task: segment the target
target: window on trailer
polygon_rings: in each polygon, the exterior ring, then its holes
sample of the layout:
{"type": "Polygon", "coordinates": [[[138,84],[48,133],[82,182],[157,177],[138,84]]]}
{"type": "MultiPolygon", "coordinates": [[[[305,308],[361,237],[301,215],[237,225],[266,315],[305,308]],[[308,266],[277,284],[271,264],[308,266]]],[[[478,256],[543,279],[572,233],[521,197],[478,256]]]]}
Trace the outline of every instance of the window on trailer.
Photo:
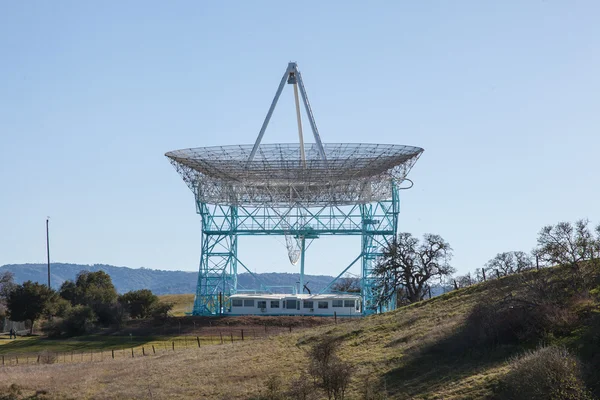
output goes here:
{"type": "Polygon", "coordinates": [[[314,308],[313,303],[313,301],[304,301],[303,304],[303,308],[307,309],[311,309],[314,308]]]}
{"type": "Polygon", "coordinates": [[[354,307],[355,305],[355,301],[353,300],[344,300],[344,307],[354,307]]]}
{"type": "Polygon", "coordinates": [[[243,300],[241,299],[232,299],[232,306],[235,307],[242,307],[243,305],[243,300]]]}
{"type": "Polygon", "coordinates": [[[318,304],[318,308],[321,309],[328,309],[328,301],[319,301],[318,304]]]}
{"type": "Polygon", "coordinates": [[[257,300],[257,308],[262,308],[260,309],[266,308],[266,301],[259,300],[258,302],[257,300]]]}
{"type": "Polygon", "coordinates": [[[270,307],[273,308],[279,308],[280,306],[280,302],[277,300],[272,300],[270,303],[270,307]]]}
{"type": "Polygon", "coordinates": [[[244,307],[254,307],[254,300],[252,299],[244,299],[244,307]]]}
{"type": "Polygon", "coordinates": [[[297,301],[295,300],[286,300],[285,303],[285,308],[288,309],[296,309],[297,305],[297,301]]]}
{"type": "Polygon", "coordinates": [[[337,307],[343,307],[344,305],[344,301],[342,300],[332,300],[332,307],[336,308],[337,307]]]}

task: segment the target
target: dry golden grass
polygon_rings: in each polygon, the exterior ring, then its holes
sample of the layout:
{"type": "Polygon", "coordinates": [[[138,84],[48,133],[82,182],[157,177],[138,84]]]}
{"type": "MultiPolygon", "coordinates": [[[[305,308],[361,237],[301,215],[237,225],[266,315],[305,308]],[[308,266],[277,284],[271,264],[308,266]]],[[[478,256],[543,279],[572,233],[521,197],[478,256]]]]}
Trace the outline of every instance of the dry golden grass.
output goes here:
{"type": "Polygon", "coordinates": [[[3,368],[0,378],[0,384],[3,388],[15,383],[28,391],[44,390],[54,398],[87,398],[140,399],[144,398],[165,399],[195,399],[199,398],[232,399],[247,398],[249,393],[255,393],[261,388],[264,377],[275,372],[294,370],[295,365],[302,362],[304,352],[295,346],[289,347],[288,338],[281,336],[262,340],[239,342],[234,344],[209,346],[172,353],[165,353],[154,356],[90,363],[19,366],[3,368]]]}
{"type": "Polygon", "coordinates": [[[50,398],[105,399],[246,399],[259,396],[268,376],[275,374],[287,381],[300,375],[307,365],[306,351],[312,343],[327,335],[340,338],[341,344],[340,356],[356,366],[348,398],[359,398],[367,376],[385,389],[390,398],[409,399],[474,399],[489,396],[494,383],[504,371],[504,362],[456,360],[442,353],[432,357],[425,352],[431,345],[452,339],[467,313],[479,297],[491,295],[487,289],[493,286],[503,293],[509,292],[511,282],[508,278],[497,281],[464,289],[389,313],[341,323],[297,330],[268,338],[222,345],[207,346],[131,359],[108,360],[103,362],[6,367],[0,370],[0,391],[15,383],[31,393],[44,389],[50,398]]]}

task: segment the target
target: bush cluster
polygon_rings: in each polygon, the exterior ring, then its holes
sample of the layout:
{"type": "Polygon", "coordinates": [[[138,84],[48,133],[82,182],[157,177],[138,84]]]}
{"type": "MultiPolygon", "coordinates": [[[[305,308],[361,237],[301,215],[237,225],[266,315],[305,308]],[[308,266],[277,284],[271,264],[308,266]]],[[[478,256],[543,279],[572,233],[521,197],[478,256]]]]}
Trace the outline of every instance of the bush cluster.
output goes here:
{"type": "MultiPolygon", "coordinates": [[[[318,388],[325,393],[328,399],[343,400],[350,382],[354,369],[351,364],[343,361],[338,357],[339,341],[328,337],[314,344],[308,352],[309,362],[308,374],[303,371],[298,378],[290,380],[287,391],[281,378],[277,375],[269,376],[265,382],[265,389],[261,400],[281,400],[285,399],[302,400],[309,400],[319,398],[318,388]]],[[[364,397],[370,399],[374,397],[364,397]]]]}
{"type": "Polygon", "coordinates": [[[550,334],[559,334],[576,323],[576,317],[568,308],[549,303],[536,304],[523,301],[519,299],[511,299],[498,302],[490,301],[484,301],[476,304],[467,318],[464,328],[465,339],[469,346],[476,348],[493,348],[500,345],[515,345],[529,343],[535,344],[550,334]]]}
{"type": "Polygon", "coordinates": [[[583,400],[592,399],[584,384],[582,368],[579,361],[564,348],[554,347],[542,347],[535,351],[528,352],[521,356],[513,359],[509,362],[510,370],[504,377],[501,383],[501,387],[498,400],[525,400],[536,399],[559,400],[583,400]]]}
{"type": "Polygon", "coordinates": [[[149,318],[162,319],[166,318],[172,308],[172,304],[160,302],[157,296],[147,289],[128,292],[118,297],[110,277],[102,271],[90,272],[85,271],[80,273],[75,281],[68,281],[64,282],[58,293],[51,297],[44,306],[45,313],[50,316],[41,329],[50,337],[68,337],[88,334],[94,331],[98,325],[107,326],[111,325],[120,328],[124,321],[130,318],[149,318]]]}

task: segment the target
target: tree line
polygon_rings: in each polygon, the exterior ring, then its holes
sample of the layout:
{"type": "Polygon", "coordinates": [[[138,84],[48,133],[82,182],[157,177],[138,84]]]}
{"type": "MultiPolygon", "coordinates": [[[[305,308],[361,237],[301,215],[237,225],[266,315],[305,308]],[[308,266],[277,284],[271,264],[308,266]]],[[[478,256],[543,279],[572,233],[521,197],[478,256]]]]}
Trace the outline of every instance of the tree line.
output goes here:
{"type": "MultiPolygon", "coordinates": [[[[429,295],[432,286],[436,281],[443,285],[451,284],[455,289],[468,286],[486,280],[499,278],[537,268],[552,266],[569,266],[573,274],[573,279],[585,279],[578,274],[581,264],[600,257],[600,225],[592,229],[588,220],[582,219],[574,223],[565,222],[544,226],[538,234],[537,245],[531,252],[511,251],[499,253],[475,272],[460,276],[454,276],[455,270],[451,263],[453,251],[449,243],[438,234],[424,234],[421,240],[406,232],[398,234],[393,241],[384,247],[383,252],[374,269],[376,302],[372,307],[377,308],[394,300],[400,305],[421,301],[429,295]]],[[[74,280],[66,280],[56,292],[46,285],[28,281],[20,285],[14,283],[11,272],[0,273],[0,316],[5,316],[14,321],[26,321],[32,334],[35,323],[41,319],[46,320],[42,330],[53,336],[65,336],[83,334],[99,326],[120,326],[125,320],[139,318],[165,318],[172,308],[171,304],[161,302],[149,289],[135,290],[119,296],[109,275],[102,271],[93,272],[81,271],[74,280]]],[[[344,277],[332,289],[343,292],[360,292],[360,279],[344,277]]]]}
{"type": "MultiPolygon", "coordinates": [[[[510,251],[499,253],[475,272],[460,276],[454,276],[455,268],[451,266],[453,251],[449,243],[437,234],[425,234],[421,240],[408,233],[399,233],[393,241],[384,247],[382,256],[378,261],[374,270],[376,281],[375,290],[377,302],[373,307],[379,307],[395,299],[399,305],[421,301],[429,295],[432,284],[437,282],[442,285],[450,285],[457,289],[490,279],[495,279],[537,268],[553,266],[570,266],[576,280],[580,266],[584,263],[600,257],[600,224],[594,229],[590,228],[590,222],[585,218],[574,223],[565,222],[544,226],[538,234],[536,247],[529,253],[521,251],[510,251]]],[[[344,287],[350,287],[346,281],[344,287]]]]}
{"type": "Polygon", "coordinates": [[[56,291],[43,284],[27,281],[22,284],[14,284],[12,273],[6,272],[0,275],[0,313],[14,321],[26,322],[32,335],[36,322],[44,320],[42,330],[50,336],[73,336],[87,333],[98,327],[116,326],[118,329],[127,319],[148,318],[166,318],[173,305],[162,301],[148,289],[131,291],[119,296],[109,275],[102,271],[93,272],[81,271],[74,280],[66,280],[56,291]]]}

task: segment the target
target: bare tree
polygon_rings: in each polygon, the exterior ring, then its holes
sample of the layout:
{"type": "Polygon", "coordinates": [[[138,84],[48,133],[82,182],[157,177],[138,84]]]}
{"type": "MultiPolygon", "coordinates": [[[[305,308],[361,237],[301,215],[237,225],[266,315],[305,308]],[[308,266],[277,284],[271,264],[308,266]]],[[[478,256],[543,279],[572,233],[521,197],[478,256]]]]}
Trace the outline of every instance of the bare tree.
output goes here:
{"type": "Polygon", "coordinates": [[[309,370],[309,374],[313,376],[314,382],[325,391],[329,400],[344,400],[345,393],[349,385],[354,368],[351,364],[343,361],[337,356],[340,344],[339,340],[331,337],[324,337],[321,341],[314,344],[308,353],[310,359],[309,370]]]}
{"type": "MultiPolygon", "coordinates": [[[[578,269],[583,261],[591,260],[597,255],[600,248],[600,242],[599,237],[594,237],[588,226],[590,222],[586,219],[581,219],[572,224],[569,222],[561,222],[555,225],[550,225],[543,227],[539,234],[537,239],[538,247],[535,251],[539,258],[547,265],[551,266],[556,265],[565,266],[569,266],[574,269],[578,269]]],[[[595,229],[600,237],[600,226],[595,229]]]]}
{"type": "Polygon", "coordinates": [[[464,287],[468,287],[478,282],[477,277],[473,277],[470,272],[465,275],[455,277],[453,281],[453,282],[455,289],[464,288],[464,287]]]}
{"type": "Polygon", "coordinates": [[[402,288],[408,302],[412,303],[423,299],[426,293],[427,285],[431,279],[444,277],[452,274],[454,270],[449,264],[452,254],[452,248],[441,236],[433,234],[424,234],[422,242],[408,233],[400,233],[396,239],[384,249],[383,255],[376,267],[374,273],[378,279],[376,288],[379,294],[379,302],[383,303],[391,299],[402,288]]]}
{"type": "Polygon", "coordinates": [[[486,263],[485,267],[489,277],[499,277],[506,276],[532,269],[534,268],[534,263],[530,255],[521,251],[512,251],[508,252],[498,253],[495,257],[486,263]]]}
{"type": "Polygon", "coordinates": [[[0,272],[0,318],[4,318],[7,312],[7,308],[6,301],[10,293],[16,286],[13,280],[13,276],[12,272],[8,271],[0,272]]]}
{"type": "Polygon", "coordinates": [[[16,286],[14,282],[14,276],[12,272],[8,271],[0,272],[0,300],[5,301],[9,294],[16,286]]]}
{"type": "Polygon", "coordinates": [[[341,292],[356,293],[360,293],[361,289],[361,285],[360,278],[347,275],[335,281],[335,284],[331,288],[332,291],[341,292]]]}

